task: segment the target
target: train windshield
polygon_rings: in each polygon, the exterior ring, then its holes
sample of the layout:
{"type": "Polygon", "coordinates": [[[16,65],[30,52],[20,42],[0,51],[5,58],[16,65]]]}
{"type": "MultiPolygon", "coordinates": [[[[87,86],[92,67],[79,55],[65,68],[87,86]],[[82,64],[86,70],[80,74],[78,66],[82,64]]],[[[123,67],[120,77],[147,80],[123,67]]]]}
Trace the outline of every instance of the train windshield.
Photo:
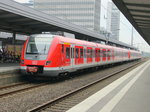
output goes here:
{"type": "Polygon", "coordinates": [[[34,36],[36,37],[31,36],[29,40],[26,52],[26,54],[38,54],[43,55],[48,54],[48,53],[50,46],[51,43],[53,39],[52,37],[38,37],[34,36]]]}

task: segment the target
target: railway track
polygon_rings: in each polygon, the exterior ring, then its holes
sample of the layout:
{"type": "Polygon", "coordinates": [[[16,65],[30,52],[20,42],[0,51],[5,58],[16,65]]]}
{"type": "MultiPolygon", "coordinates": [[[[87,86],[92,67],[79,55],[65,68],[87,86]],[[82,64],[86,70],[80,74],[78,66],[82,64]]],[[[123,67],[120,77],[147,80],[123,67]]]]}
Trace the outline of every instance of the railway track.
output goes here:
{"type": "Polygon", "coordinates": [[[4,86],[0,86],[0,90],[9,88],[18,86],[26,83],[22,82],[20,83],[11,84],[4,86]]]}
{"type": "Polygon", "coordinates": [[[2,87],[0,87],[0,98],[12,95],[13,94],[15,94],[30,90],[31,89],[32,89],[43,86],[47,85],[49,83],[45,83],[33,84],[23,83],[25,82],[21,83],[19,83],[15,84],[2,87]]]}
{"type": "MultiPolygon", "coordinates": [[[[138,62],[125,68],[121,69],[106,76],[99,79],[88,84],[76,89],[71,91],[56,98],[52,99],[47,102],[40,105],[32,109],[28,110],[28,112],[40,112],[42,111],[47,112],[51,111],[49,112],[64,112],[79,102],[80,101],[75,101],[80,99],[77,98],[79,97],[75,97],[75,98],[73,97],[77,94],[79,94],[85,90],[97,84],[103,80],[104,80],[110,77],[120,73],[128,69],[137,65],[141,63],[142,62],[138,62]],[[72,98],[73,100],[74,101],[70,101],[67,99],[72,98]],[[73,102],[75,103],[71,105],[71,102],[73,102]],[[64,103],[61,102],[65,101],[64,102],[64,103]],[[68,105],[67,107],[65,106],[68,105]]],[[[84,93],[84,94],[88,92],[89,90],[88,91],[84,93]]]]}

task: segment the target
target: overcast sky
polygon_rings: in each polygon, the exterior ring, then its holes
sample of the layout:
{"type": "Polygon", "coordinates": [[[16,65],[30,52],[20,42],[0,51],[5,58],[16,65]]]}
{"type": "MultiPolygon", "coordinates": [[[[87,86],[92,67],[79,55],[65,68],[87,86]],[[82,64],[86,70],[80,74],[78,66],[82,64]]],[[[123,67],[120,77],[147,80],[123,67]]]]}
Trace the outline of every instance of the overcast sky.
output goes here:
{"type": "MultiPolygon", "coordinates": [[[[132,26],[128,21],[123,15],[122,13],[121,16],[120,21],[121,19],[120,26],[120,31],[119,40],[128,44],[131,44],[131,38],[132,26]]],[[[134,41],[133,39],[134,46],[140,48],[140,50],[150,52],[150,47],[145,41],[139,34],[135,29],[134,32],[134,41]]],[[[106,27],[106,19],[105,20],[104,15],[106,18],[107,13],[107,3],[112,0],[101,0],[102,7],[101,8],[101,21],[100,19],[101,23],[101,27],[107,28],[106,27]]],[[[30,0],[14,0],[21,3],[29,2],[28,1],[30,0]]]]}
{"type": "Polygon", "coordinates": [[[25,3],[29,1],[30,0],[14,0],[21,3],[25,3]]]}

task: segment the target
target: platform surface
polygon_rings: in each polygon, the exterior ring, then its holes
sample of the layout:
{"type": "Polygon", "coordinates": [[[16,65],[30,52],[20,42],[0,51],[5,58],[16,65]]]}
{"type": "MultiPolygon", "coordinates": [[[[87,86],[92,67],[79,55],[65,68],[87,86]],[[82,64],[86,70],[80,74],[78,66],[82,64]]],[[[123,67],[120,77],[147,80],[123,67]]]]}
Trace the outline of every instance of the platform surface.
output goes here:
{"type": "Polygon", "coordinates": [[[19,63],[0,63],[0,73],[2,73],[12,71],[19,70],[19,63]]]}
{"type": "Polygon", "coordinates": [[[150,60],[148,60],[148,61],[136,68],[122,77],[113,82],[104,88],[93,95],[86,99],[69,110],[66,112],[150,112],[150,60]]]}

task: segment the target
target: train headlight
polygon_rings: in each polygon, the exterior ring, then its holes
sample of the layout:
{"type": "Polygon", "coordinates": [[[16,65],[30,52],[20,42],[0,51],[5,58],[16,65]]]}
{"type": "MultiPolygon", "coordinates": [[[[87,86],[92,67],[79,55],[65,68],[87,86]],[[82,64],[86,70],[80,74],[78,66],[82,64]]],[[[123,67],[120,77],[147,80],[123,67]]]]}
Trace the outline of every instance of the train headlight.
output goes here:
{"type": "Polygon", "coordinates": [[[46,65],[49,65],[51,62],[52,61],[46,61],[46,65]]]}
{"type": "Polygon", "coordinates": [[[24,60],[21,60],[20,63],[23,64],[24,64],[24,60]]]}

